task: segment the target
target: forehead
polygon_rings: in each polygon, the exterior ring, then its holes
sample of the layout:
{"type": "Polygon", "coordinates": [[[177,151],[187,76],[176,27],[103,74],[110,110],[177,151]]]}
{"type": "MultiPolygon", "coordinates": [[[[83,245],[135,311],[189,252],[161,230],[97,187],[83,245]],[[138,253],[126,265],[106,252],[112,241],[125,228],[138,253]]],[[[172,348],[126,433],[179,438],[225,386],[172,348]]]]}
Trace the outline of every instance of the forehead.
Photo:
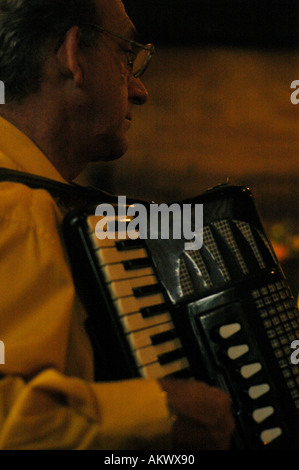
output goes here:
{"type": "Polygon", "coordinates": [[[121,0],[97,0],[99,16],[101,17],[102,21],[102,26],[114,32],[122,35],[129,38],[134,36],[135,28],[131,20],[127,14],[124,6],[121,0]]]}

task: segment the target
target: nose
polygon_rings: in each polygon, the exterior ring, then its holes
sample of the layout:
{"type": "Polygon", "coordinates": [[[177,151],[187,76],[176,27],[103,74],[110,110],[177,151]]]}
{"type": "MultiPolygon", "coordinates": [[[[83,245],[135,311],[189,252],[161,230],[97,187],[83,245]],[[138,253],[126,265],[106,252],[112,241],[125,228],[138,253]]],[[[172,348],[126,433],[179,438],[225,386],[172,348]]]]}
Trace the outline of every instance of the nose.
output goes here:
{"type": "Polygon", "coordinates": [[[136,78],[132,76],[129,81],[128,84],[128,88],[129,100],[134,104],[138,105],[142,105],[146,103],[148,98],[148,93],[143,83],[140,79],[141,78],[136,78]]]}

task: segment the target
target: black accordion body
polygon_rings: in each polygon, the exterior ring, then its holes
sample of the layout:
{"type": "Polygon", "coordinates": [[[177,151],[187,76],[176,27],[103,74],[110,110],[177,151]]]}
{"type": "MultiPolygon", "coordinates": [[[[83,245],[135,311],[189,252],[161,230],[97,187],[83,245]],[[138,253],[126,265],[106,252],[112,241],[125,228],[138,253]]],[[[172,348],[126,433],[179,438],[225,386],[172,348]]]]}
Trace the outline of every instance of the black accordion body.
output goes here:
{"type": "Polygon", "coordinates": [[[299,337],[299,314],[286,280],[263,228],[250,192],[247,188],[236,186],[220,186],[184,203],[203,204],[203,246],[199,249],[186,251],[181,240],[118,239],[99,240],[95,234],[95,206],[72,212],[65,219],[64,232],[78,292],[88,312],[87,328],[94,346],[97,380],[119,380],[131,377],[174,377],[194,378],[217,386],[230,393],[237,426],[233,445],[240,449],[279,448],[296,448],[299,404],[299,367],[291,363],[291,343],[299,337]]]}

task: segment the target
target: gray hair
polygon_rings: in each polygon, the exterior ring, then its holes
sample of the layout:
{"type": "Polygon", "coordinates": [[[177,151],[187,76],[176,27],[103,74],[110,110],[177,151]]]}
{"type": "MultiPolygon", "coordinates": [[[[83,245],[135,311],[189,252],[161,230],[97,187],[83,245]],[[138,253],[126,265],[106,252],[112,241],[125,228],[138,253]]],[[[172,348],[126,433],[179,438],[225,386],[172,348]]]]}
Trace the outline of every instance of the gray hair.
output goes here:
{"type": "Polygon", "coordinates": [[[82,26],[81,46],[88,46],[94,34],[91,29],[84,28],[84,24],[96,22],[97,14],[95,0],[0,0],[0,80],[5,83],[6,101],[18,101],[30,94],[39,90],[42,79],[43,63],[46,47],[57,42],[57,48],[62,42],[67,31],[74,25],[82,26]]]}

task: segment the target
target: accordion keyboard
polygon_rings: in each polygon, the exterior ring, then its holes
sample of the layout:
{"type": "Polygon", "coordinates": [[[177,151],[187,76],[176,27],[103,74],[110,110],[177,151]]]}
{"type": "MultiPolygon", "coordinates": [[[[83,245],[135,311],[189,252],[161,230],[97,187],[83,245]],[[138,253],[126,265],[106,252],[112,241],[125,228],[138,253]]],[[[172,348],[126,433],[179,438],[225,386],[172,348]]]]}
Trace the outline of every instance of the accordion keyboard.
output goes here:
{"type": "Polygon", "coordinates": [[[143,243],[139,239],[131,240],[125,234],[115,233],[115,239],[107,239],[101,240],[96,237],[95,223],[99,220],[91,215],[87,221],[90,229],[89,233],[97,260],[116,313],[125,334],[140,375],[144,377],[191,377],[190,367],[177,334],[173,323],[159,283],[155,275],[153,267],[143,243]]]}

